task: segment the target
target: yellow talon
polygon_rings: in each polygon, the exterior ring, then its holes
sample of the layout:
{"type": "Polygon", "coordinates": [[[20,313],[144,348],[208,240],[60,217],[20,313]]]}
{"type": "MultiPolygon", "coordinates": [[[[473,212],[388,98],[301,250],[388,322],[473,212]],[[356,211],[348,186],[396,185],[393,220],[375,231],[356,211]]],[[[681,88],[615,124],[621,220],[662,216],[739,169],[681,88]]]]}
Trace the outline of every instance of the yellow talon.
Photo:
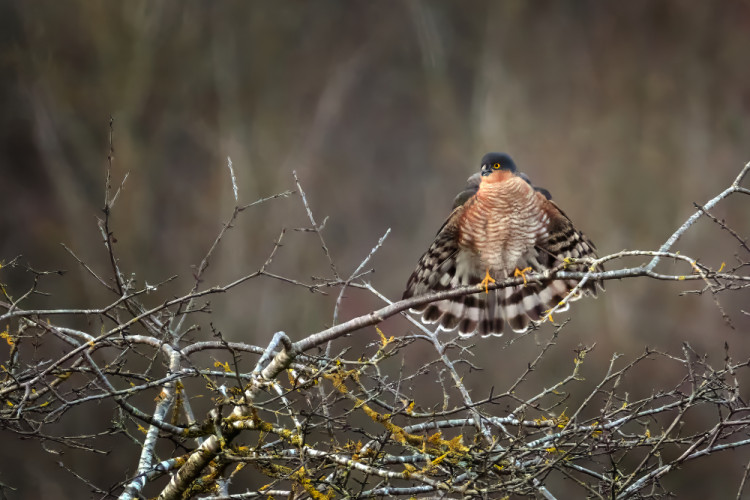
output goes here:
{"type": "Polygon", "coordinates": [[[495,284],[496,280],[492,278],[489,274],[489,270],[487,269],[485,278],[479,283],[480,287],[483,286],[485,287],[485,293],[488,293],[488,286],[490,282],[495,284]]]}
{"type": "Polygon", "coordinates": [[[523,280],[525,286],[527,283],[527,279],[525,275],[527,273],[533,270],[532,269],[531,267],[527,267],[521,270],[520,271],[517,267],[514,273],[514,277],[522,276],[523,280]]]}

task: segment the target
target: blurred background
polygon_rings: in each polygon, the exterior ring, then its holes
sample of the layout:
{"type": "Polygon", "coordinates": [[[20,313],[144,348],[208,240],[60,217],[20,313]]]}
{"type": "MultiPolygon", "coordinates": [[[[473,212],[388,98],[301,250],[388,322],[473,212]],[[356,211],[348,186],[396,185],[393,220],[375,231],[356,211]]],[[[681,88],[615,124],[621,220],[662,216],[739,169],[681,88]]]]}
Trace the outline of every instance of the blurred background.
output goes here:
{"type": "MultiPolygon", "coordinates": [[[[111,217],[120,264],[142,284],[180,276],[148,301],[187,293],[193,272],[235,206],[226,158],[233,159],[241,204],[293,188],[295,170],[318,223],[327,218],[323,234],[338,272],[347,278],[389,227],[391,234],[370,264],[372,285],[392,299],[399,299],[409,275],[448,213],[453,199],[486,151],[507,151],[536,184],[547,188],[577,226],[595,242],[601,255],[625,249],[655,250],[701,204],[728,186],[750,158],[750,2],[611,1],[317,2],[179,2],[3,1],[0,11],[0,260],[18,257],[38,269],[67,269],[67,275],[44,283],[52,298],[34,298],[39,307],[82,307],[112,302],[61,246],[62,242],[104,276],[110,268],[95,219],[102,214],[109,139],[109,116],[114,116],[113,186],[130,173],[111,217]]],[[[684,341],[721,366],[726,342],[734,359],[750,357],[748,290],[718,295],[732,328],[709,295],[680,295],[701,285],[637,279],[609,283],[603,296],[576,303],[555,349],[534,375],[545,386],[571,370],[574,348],[597,343],[583,371],[592,384],[601,379],[614,352],[631,359],[648,347],[678,354],[684,341]]],[[[270,271],[308,283],[334,275],[315,234],[292,229],[310,226],[302,201],[297,196],[265,202],[243,212],[212,260],[204,286],[226,283],[260,268],[283,227],[289,229],[270,271]]],[[[212,301],[211,323],[229,339],[265,345],[274,331],[283,330],[296,340],[330,325],[335,298],[262,277],[212,301]]],[[[16,487],[15,498],[81,498],[89,490],[37,444],[9,435],[1,453],[0,482],[16,487]]],[[[478,396],[513,382],[552,331],[549,326],[508,346],[507,339],[481,341],[473,362],[487,369],[467,375],[466,382],[478,396]]],[[[690,464],[664,482],[683,499],[734,496],[750,453],[744,449],[690,464]]],[[[709,221],[700,221],[675,248],[714,268],[750,258],[730,235],[709,221]]],[[[138,465],[136,446],[102,459],[82,454],[70,466],[103,487],[124,479],[138,465]]],[[[631,383],[636,397],[679,383],[680,367],[654,366],[631,383]]],[[[746,238],[750,233],[748,202],[735,196],[712,211],[746,238]]],[[[344,320],[382,305],[366,292],[348,291],[340,319],[344,320]]],[[[399,317],[381,326],[387,335],[403,335],[411,327],[399,317]]],[[[16,274],[1,277],[11,289],[22,290],[30,277],[16,274]]],[[[428,347],[416,344],[411,354],[416,359],[433,359],[428,347]]],[[[665,263],[665,271],[689,270],[665,263]]],[[[371,341],[375,330],[357,334],[371,341]]]]}

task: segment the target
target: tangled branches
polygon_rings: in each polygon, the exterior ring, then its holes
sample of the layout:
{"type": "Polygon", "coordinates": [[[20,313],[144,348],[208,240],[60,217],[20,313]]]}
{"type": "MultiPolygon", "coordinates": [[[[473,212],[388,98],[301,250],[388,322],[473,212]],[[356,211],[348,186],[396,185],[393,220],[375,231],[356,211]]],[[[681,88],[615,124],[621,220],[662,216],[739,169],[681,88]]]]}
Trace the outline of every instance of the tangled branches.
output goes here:
{"type": "MultiPolygon", "coordinates": [[[[153,305],[149,296],[168,282],[140,286],[121,268],[114,249],[109,217],[120,192],[108,189],[100,229],[111,267],[106,278],[74,255],[80,265],[113,299],[104,307],[84,309],[38,309],[25,307],[52,273],[34,270],[13,258],[0,271],[22,269],[33,278],[31,287],[17,295],[3,286],[0,319],[8,351],[2,366],[0,427],[19,436],[97,454],[108,453],[107,438],[125,442],[136,470],[114,485],[97,485],[95,475],[76,472],[76,476],[101,496],[127,499],[156,494],[163,499],[199,496],[224,499],[267,497],[348,498],[436,496],[493,498],[514,495],[555,498],[564,481],[566,491],[594,498],[658,497],[669,493],[660,480],[687,462],[750,444],[750,409],[741,396],[741,381],[747,378],[749,361],[733,362],[728,351],[721,366],[713,366],[686,343],[679,355],[647,350],[629,361],[616,354],[593,387],[582,387],[581,368],[594,345],[579,348],[565,377],[536,386],[529,376],[555,344],[565,325],[558,325],[526,368],[506,385],[477,399],[463,382],[466,373],[480,368],[471,361],[474,346],[445,332],[432,332],[406,314],[408,308],[447,297],[478,292],[475,286],[392,303],[364,279],[369,260],[384,243],[388,232],[347,279],[339,275],[301,187],[240,206],[234,171],[229,163],[237,206],[195,272],[194,285],[185,294],[153,305]],[[255,271],[224,285],[202,288],[202,276],[222,238],[242,213],[257,203],[299,194],[335,277],[308,284],[269,270],[285,233],[281,233],[266,261],[255,271]],[[278,331],[267,346],[228,341],[216,330],[212,339],[195,338],[197,317],[211,312],[202,300],[263,275],[314,290],[339,289],[333,326],[295,341],[278,331]],[[681,374],[673,384],[635,398],[623,388],[628,379],[653,360],[681,374]],[[384,307],[340,324],[337,319],[345,288],[357,287],[386,302],[384,307]],[[111,420],[86,422],[91,431],[84,436],[65,427],[72,415],[104,406],[111,420]],[[411,332],[392,336],[370,327],[400,313],[412,322],[411,332]],[[714,416],[709,427],[690,424],[691,414],[710,411],[714,416]],[[418,364],[403,360],[418,346],[431,355],[418,364]],[[353,333],[368,340],[352,348],[335,341],[353,333]],[[438,385],[442,390],[434,402],[423,388],[438,385]],[[571,393],[581,402],[571,406],[571,393]]],[[[645,264],[602,272],[572,273],[561,267],[547,274],[587,281],[643,277],[664,280],[702,282],[700,293],[744,289],[750,284],[746,260],[714,270],[671,248],[702,216],[728,230],[748,252],[744,238],[710,214],[713,207],[731,194],[750,194],[741,184],[750,164],[728,188],[702,207],[656,251],[624,251],[587,262],[591,269],[629,257],[650,257],[645,264]],[[684,267],[681,275],[658,271],[657,264],[666,258],[684,267]]],[[[492,287],[520,284],[523,278],[513,278],[492,287]]],[[[527,281],[550,277],[526,275],[527,281]]]]}

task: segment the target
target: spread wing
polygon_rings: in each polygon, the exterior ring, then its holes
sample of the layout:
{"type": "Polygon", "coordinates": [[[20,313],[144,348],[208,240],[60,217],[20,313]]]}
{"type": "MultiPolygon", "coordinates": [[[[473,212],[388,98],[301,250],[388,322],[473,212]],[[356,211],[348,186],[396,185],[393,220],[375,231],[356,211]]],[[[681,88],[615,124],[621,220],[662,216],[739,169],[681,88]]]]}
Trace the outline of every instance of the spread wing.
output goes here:
{"type": "MultiPolygon", "coordinates": [[[[404,299],[433,292],[441,291],[478,283],[483,279],[480,270],[472,261],[474,258],[469,251],[461,248],[458,243],[458,222],[464,209],[463,203],[456,207],[443,225],[430,247],[421,257],[415,270],[410,277],[403,295],[404,299]]],[[[422,320],[426,323],[439,323],[442,328],[450,330],[458,328],[460,332],[468,334],[475,331],[482,323],[489,334],[487,311],[487,298],[482,294],[474,294],[436,302],[414,308],[413,312],[422,313],[422,320]]]]}
{"type": "MultiPolygon", "coordinates": [[[[597,258],[595,245],[584,234],[576,229],[571,221],[553,201],[545,199],[543,220],[547,220],[546,230],[539,238],[535,246],[522,257],[516,266],[519,270],[531,267],[534,272],[541,272],[566,264],[565,270],[584,272],[588,270],[588,265],[583,263],[571,263],[571,259],[597,258]]],[[[567,295],[577,285],[579,280],[570,279],[564,280],[547,280],[540,283],[532,282],[522,285],[508,287],[498,291],[501,296],[499,300],[504,317],[514,331],[522,332],[527,330],[531,322],[540,320],[567,295]]],[[[601,282],[590,280],[582,286],[582,292],[570,297],[569,301],[575,301],[588,294],[597,296],[597,287],[602,288],[601,282]]],[[[546,193],[537,188],[538,196],[548,197],[546,193]]],[[[569,303],[557,310],[562,312],[568,309],[569,303]]],[[[603,271],[602,266],[597,266],[597,271],[603,271]]]]}

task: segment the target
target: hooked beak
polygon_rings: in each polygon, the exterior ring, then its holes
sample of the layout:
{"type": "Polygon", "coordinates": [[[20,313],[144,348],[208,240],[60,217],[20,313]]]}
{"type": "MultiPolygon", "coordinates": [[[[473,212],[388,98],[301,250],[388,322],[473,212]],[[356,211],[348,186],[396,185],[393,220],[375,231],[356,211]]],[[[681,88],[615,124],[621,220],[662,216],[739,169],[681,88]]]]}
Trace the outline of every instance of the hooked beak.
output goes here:
{"type": "Polygon", "coordinates": [[[483,176],[487,176],[491,174],[492,172],[492,167],[488,164],[484,164],[481,168],[481,175],[483,176]]]}

